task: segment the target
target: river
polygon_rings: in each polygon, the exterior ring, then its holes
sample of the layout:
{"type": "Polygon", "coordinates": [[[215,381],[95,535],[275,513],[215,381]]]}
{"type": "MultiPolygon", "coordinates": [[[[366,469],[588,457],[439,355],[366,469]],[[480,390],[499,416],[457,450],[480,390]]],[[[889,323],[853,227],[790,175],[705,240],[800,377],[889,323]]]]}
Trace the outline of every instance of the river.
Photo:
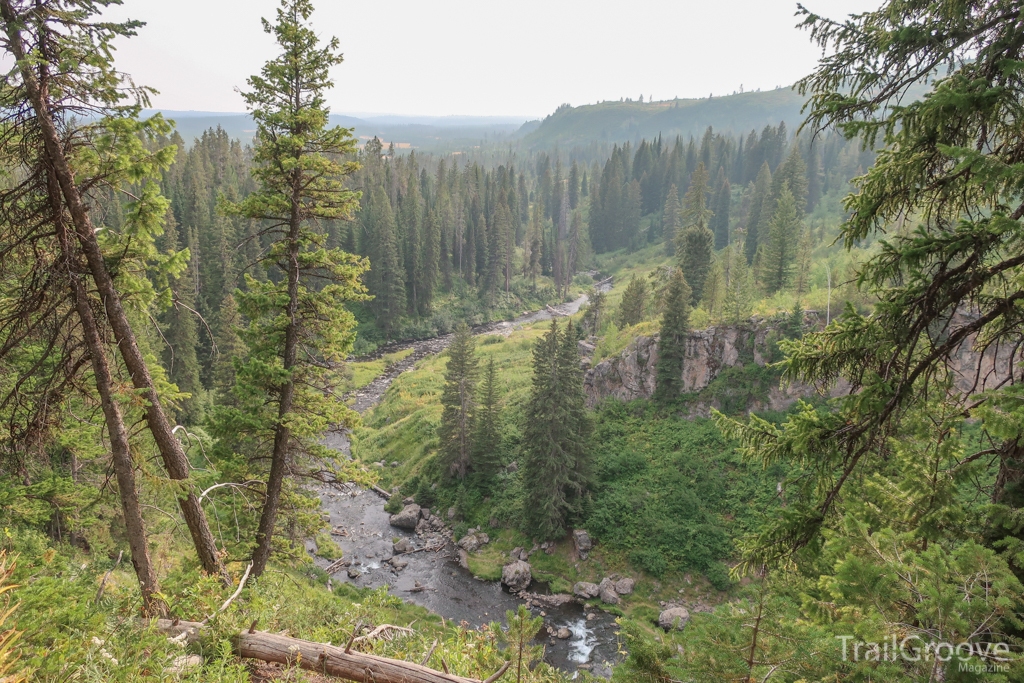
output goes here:
{"type": "MultiPolygon", "coordinates": [[[[436,551],[428,550],[402,555],[409,564],[399,572],[385,561],[393,556],[393,538],[403,538],[418,548],[424,547],[424,541],[411,532],[392,527],[382,498],[375,493],[352,486],[345,490],[325,489],[319,491],[324,513],[329,515],[331,528],[339,533],[333,536],[351,565],[331,575],[335,581],[349,581],[360,587],[388,586],[391,593],[409,602],[423,606],[447,620],[465,622],[475,627],[491,621],[504,622],[505,611],[516,609],[521,602],[498,583],[477,579],[459,565],[456,550],[449,541],[436,551]]],[[[614,617],[599,610],[585,611],[581,605],[573,602],[561,607],[543,609],[545,624],[555,632],[565,627],[572,635],[565,639],[551,638],[543,628],[537,641],[546,645],[545,662],[570,673],[583,668],[605,677],[610,677],[612,663],[619,659],[614,617]]],[[[397,376],[410,369],[425,356],[442,352],[451,341],[451,335],[431,339],[390,345],[376,354],[412,348],[414,352],[355,394],[354,408],[361,413],[374,406],[397,376]]],[[[474,334],[504,333],[522,325],[552,319],[552,311],[542,310],[522,316],[511,322],[492,323],[474,328],[474,334]]],[[[553,308],[559,316],[575,314],[589,299],[585,295],[553,308]]],[[[349,455],[348,437],[342,433],[333,433],[325,439],[328,445],[349,455]]],[[[530,591],[542,593],[546,590],[535,582],[530,591]]],[[[325,567],[331,563],[317,557],[318,566],[325,567]]],[[[543,611],[536,607],[531,610],[538,616],[543,611]]],[[[611,287],[602,282],[602,291],[611,287]]]]}

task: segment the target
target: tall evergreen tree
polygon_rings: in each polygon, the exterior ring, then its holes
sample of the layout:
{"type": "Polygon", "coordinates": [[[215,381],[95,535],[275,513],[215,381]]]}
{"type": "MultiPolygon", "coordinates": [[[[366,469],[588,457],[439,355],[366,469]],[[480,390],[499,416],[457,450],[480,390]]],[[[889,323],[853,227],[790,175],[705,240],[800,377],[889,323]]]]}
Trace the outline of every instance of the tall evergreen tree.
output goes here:
{"type": "Polygon", "coordinates": [[[715,250],[722,250],[730,241],[730,219],[731,197],[731,186],[723,172],[718,190],[715,196],[714,214],[711,220],[711,228],[715,238],[715,250]]]}
{"type": "MultiPolygon", "coordinates": [[[[662,226],[662,233],[670,245],[673,245],[672,241],[677,233],[681,224],[681,207],[679,199],[678,190],[675,184],[671,184],[664,205],[661,224],[662,226]]],[[[674,253],[674,245],[672,248],[674,253]]]]}
{"type": "Polygon", "coordinates": [[[553,321],[550,330],[535,346],[533,360],[533,379],[524,428],[522,467],[525,496],[524,520],[527,532],[535,538],[554,539],[561,537],[581,513],[590,477],[589,441],[592,429],[586,406],[575,330],[570,319],[564,333],[559,333],[557,321],[553,321]]]}
{"type": "Polygon", "coordinates": [[[388,337],[392,335],[406,309],[405,269],[400,257],[397,230],[391,204],[382,185],[374,188],[369,204],[370,232],[373,246],[369,249],[370,267],[366,279],[369,290],[374,297],[372,305],[375,312],[377,324],[388,337]]]}
{"type": "Polygon", "coordinates": [[[801,232],[796,201],[785,184],[782,189],[773,214],[768,237],[761,262],[762,273],[761,278],[769,295],[788,287],[791,280],[801,232]]]}
{"type": "Polygon", "coordinates": [[[448,359],[445,372],[445,384],[441,399],[443,410],[438,432],[440,461],[448,475],[464,479],[472,463],[474,423],[476,416],[476,392],[478,361],[475,352],[475,341],[467,325],[463,322],[456,328],[454,338],[447,351],[448,359]]]}
{"type": "Polygon", "coordinates": [[[758,173],[752,189],[752,195],[747,219],[745,243],[745,253],[748,264],[752,264],[758,248],[765,237],[760,234],[760,228],[762,221],[762,215],[766,210],[765,204],[770,200],[772,177],[767,162],[764,162],[758,173]]]}
{"type": "Polygon", "coordinates": [[[685,358],[687,335],[689,331],[689,322],[691,291],[680,269],[675,269],[671,277],[664,304],[664,310],[660,328],[656,374],[655,400],[665,403],[672,401],[681,394],[683,365],[685,358]]]}
{"type": "MultiPolygon", "coordinates": [[[[269,242],[265,259],[281,276],[265,283],[246,277],[247,290],[238,294],[240,308],[250,322],[244,336],[251,353],[239,370],[236,391],[241,407],[224,413],[219,434],[245,437],[251,456],[271,461],[252,559],[254,576],[262,575],[270,555],[286,475],[309,467],[315,471],[334,466],[336,454],[320,442],[327,427],[350,422],[352,413],[340,400],[330,400],[339,379],[335,365],[345,360],[354,340],[355,319],[343,304],[364,297],[359,279],[367,264],[349,253],[323,247],[326,237],[319,224],[323,220],[347,218],[355,207],[359,196],[344,187],[343,178],[358,169],[356,163],[337,160],[355,152],[356,144],[348,129],[330,126],[325,94],[332,86],[329,70],[343,61],[335,38],[323,45],[308,22],[313,10],[310,0],[281,0],[274,25],[264,19],[264,30],[273,36],[282,52],[248,80],[250,90],[242,94],[257,125],[253,172],[260,189],[228,211],[264,223],[263,237],[269,242]]],[[[388,198],[382,197],[381,208],[389,228],[394,228],[388,198]]],[[[396,252],[393,266],[400,280],[402,271],[396,252]]]]}
{"type": "MultiPolygon", "coordinates": [[[[25,180],[48,201],[47,220],[57,224],[55,233],[65,264],[85,258],[77,267],[88,272],[102,301],[102,309],[139,399],[146,404],[146,421],[170,478],[180,482],[178,501],[204,571],[227,578],[208,521],[191,484],[188,459],[166,413],[155,378],[119,288],[125,287],[134,294],[147,291],[148,286],[133,275],[157,259],[155,244],[167,206],[151,178],[170,163],[174,150],[159,143],[169,130],[160,116],[141,123],[137,117],[148,101],[149,90],[136,87],[126,75],[116,70],[111,59],[115,39],[134,36],[138,23],[98,21],[99,5],[83,0],[70,0],[59,7],[13,0],[1,0],[0,13],[6,49],[15,61],[3,91],[7,131],[17,131],[14,144],[24,144],[26,152],[12,166],[34,174],[25,180]],[[133,182],[146,182],[133,207],[126,232],[108,235],[94,224],[88,208],[97,185],[117,191],[133,182]],[[145,148],[144,140],[154,143],[155,151],[145,148]]],[[[134,555],[143,563],[144,532],[141,517],[125,497],[137,499],[120,475],[132,467],[120,409],[111,390],[112,377],[104,350],[100,348],[102,328],[90,311],[85,284],[75,276],[71,292],[86,338],[111,438],[118,440],[115,455],[125,514],[135,519],[129,530],[134,555]]],[[[137,565],[147,609],[160,607],[155,586],[137,565]]]]}
{"type": "Polygon", "coordinates": [[[647,284],[644,279],[633,275],[620,301],[617,324],[621,328],[638,324],[643,320],[647,303],[647,284]]]}
{"type": "Polygon", "coordinates": [[[497,379],[493,356],[488,359],[479,393],[479,407],[474,421],[475,425],[472,441],[472,469],[486,479],[493,477],[501,466],[499,450],[501,439],[500,421],[501,417],[501,402],[498,392],[497,379]]]}
{"type": "Polygon", "coordinates": [[[714,244],[714,235],[707,226],[714,213],[707,206],[709,190],[707,173],[702,162],[698,162],[697,167],[691,178],[691,184],[683,199],[682,226],[677,232],[675,238],[676,258],[691,289],[691,303],[695,306],[699,303],[703,295],[705,282],[711,269],[714,244]]]}

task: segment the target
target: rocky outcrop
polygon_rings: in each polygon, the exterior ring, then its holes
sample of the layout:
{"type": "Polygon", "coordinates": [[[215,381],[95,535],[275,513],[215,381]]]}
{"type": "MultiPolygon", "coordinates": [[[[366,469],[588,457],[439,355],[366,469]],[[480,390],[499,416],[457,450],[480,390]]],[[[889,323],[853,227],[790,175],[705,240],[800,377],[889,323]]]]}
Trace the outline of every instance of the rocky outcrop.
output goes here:
{"type": "Polygon", "coordinates": [[[629,595],[633,593],[635,585],[634,579],[625,576],[614,583],[615,590],[618,595],[629,595]]]}
{"type": "MultiPolygon", "coordinates": [[[[694,395],[708,388],[725,370],[750,364],[763,367],[770,361],[774,341],[781,337],[786,321],[778,318],[768,319],[755,318],[745,324],[716,326],[690,332],[687,339],[682,376],[682,392],[694,395]]],[[[658,355],[658,337],[640,336],[633,340],[622,353],[599,363],[586,372],[584,382],[588,405],[593,407],[606,397],[625,401],[650,398],[654,393],[658,355]]],[[[1004,346],[987,348],[983,352],[976,347],[976,336],[969,336],[952,356],[949,368],[957,389],[966,394],[977,393],[1005,382],[1013,366],[1024,361],[1024,352],[1004,346]]],[[[758,396],[745,397],[747,411],[786,410],[798,400],[820,395],[818,388],[797,382],[763,387],[758,396]]],[[[711,408],[722,408],[714,397],[700,397],[691,404],[691,417],[708,416],[711,408]]],[[[804,311],[805,328],[822,329],[824,322],[815,311],[804,311]]],[[[829,389],[828,397],[842,396],[849,392],[850,384],[841,380],[829,389]]],[[[968,315],[956,313],[952,326],[961,326],[971,320],[968,315]]]]}
{"type": "Polygon", "coordinates": [[[475,552],[481,547],[489,542],[489,537],[486,533],[480,532],[476,532],[474,533],[468,534],[459,540],[458,547],[468,552],[475,552]]]}
{"type": "Polygon", "coordinates": [[[615,589],[615,582],[608,578],[604,578],[599,585],[599,596],[602,602],[613,605],[619,604],[620,600],[619,596],[615,589]]]}
{"type": "Polygon", "coordinates": [[[687,624],[690,618],[690,613],[685,607],[672,607],[661,612],[658,621],[660,627],[667,631],[672,629],[683,630],[687,624]]]}
{"type": "Polygon", "coordinates": [[[592,549],[593,545],[592,540],[587,531],[580,529],[573,530],[573,539],[576,552],[578,557],[583,560],[587,559],[589,551],[592,549]]]}
{"type": "Polygon", "coordinates": [[[597,584],[588,582],[577,582],[573,588],[574,595],[583,599],[590,599],[598,597],[600,590],[599,586],[597,584]]]}
{"type": "Polygon", "coordinates": [[[502,572],[502,583],[508,587],[511,591],[517,593],[526,589],[532,581],[532,570],[530,564],[519,559],[504,566],[502,572]]]}

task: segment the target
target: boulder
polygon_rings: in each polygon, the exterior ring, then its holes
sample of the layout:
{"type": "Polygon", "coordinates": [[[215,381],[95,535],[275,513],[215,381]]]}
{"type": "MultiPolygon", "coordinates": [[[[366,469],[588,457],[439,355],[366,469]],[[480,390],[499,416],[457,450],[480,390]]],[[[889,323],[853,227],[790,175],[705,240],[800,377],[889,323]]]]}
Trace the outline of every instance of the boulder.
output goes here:
{"type": "Polygon", "coordinates": [[[360,576],[359,570],[351,566],[347,571],[347,575],[349,578],[354,580],[360,576]]]}
{"type": "Polygon", "coordinates": [[[390,559],[390,563],[395,570],[400,571],[407,567],[409,563],[406,559],[398,557],[390,559]]]}
{"type": "Polygon", "coordinates": [[[563,627],[558,629],[556,636],[559,639],[565,640],[571,637],[571,631],[567,628],[563,627]]]}
{"type": "Polygon", "coordinates": [[[587,559],[589,551],[593,548],[592,540],[587,531],[581,529],[573,530],[573,538],[575,547],[577,554],[580,559],[587,559]]]}
{"type": "Polygon", "coordinates": [[[661,612],[659,616],[659,626],[667,631],[672,629],[683,630],[687,624],[690,618],[689,611],[683,607],[672,607],[661,612]]]}
{"type": "Polygon", "coordinates": [[[510,556],[512,560],[517,560],[521,559],[520,554],[523,549],[522,547],[516,547],[511,551],[510,556]]]}
{"type": "Polygon", "coordinates": [[[431,511],[430,508],[426,507],[422,507],[421,510],[421,515],[423,519],[429,519],[431,515],[431,511]]]}
{"type": "Polygon", "coordinates": [[[405,506],[402,511],[390,517],[390,524],[396,527],[411,530],[415,530],[421,514],[421,507],[413,502],[405,506]]]}
{"type": "Polygon", "coordinates": [[[599,586],[599,596],[602,602],[613,605],[619,604],[620,600],[615,588],[615,584],[608,578],[604,578],[599,586]]]}
{"type": "Polygon", "coordinates": [[[447,517],[450,519],[455,519],[457,512],[455,507],[450,507],[447,512],[447,517]]]}
{"type": "Polygon", "coordinates": [[[460,539],[457,544],[457,546],[468,552],[475,552],[481,547],[489,542],[489,537],[486,533],[476,532],[475,533],[469,534],[460,539]]]}
{"type": "Polygon", "coordinates": [[[573,588],[573,593],[577,596],[584,599],[591,599],[597,597],[600,593],[600,589],[597,584],[586,582],[577,582],[573,588]]]}
{"type": "Polygon", "coordinates": [[[615,591],[620,595],[629,595],[633,592],[635,585],[634,579],[627,577],[615,581],[615,591]]]}
{"type": "Polygon", "coordinates": [[[469,570],[468,558],[468,554],[465,550],[460,548],[458,551],[458,562],[460,566],[464,569],[469,570]]]}
{"type": "Polygon", "coordinates": [[[415,548],[408,539],[402,538],[393,544],[393,553],[397,555],[410,552],[415,548]]]}
{"type": "Polygon", "coordinates": [[[532,581],[532,572],[530,564],[521,560],[518,560],[505,565],[502,571],[502,583],[507,586],[512,592],[520,592],[526,589],[532,581]]]}

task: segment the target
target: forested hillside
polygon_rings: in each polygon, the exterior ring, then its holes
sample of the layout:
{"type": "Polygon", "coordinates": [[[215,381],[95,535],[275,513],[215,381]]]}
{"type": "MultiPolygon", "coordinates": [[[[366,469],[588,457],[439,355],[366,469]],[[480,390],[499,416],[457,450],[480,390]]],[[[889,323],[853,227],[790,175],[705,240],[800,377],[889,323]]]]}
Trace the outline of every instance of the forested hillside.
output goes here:
{"type": "Polygon", "coordinates": [[[97,3],[75,0],[0,0],[0,46],[7,57],[0,93],[0,652],[0,681],[150,681],[389,680],[401,683],[554,683],[558,681],[1022,681],[1024,546],[1020,397],[1024,212],[1020,2],[895,2],[838,24],[800,9],[813,41],[828,54],[796,88],[701,99],[563,107],[515,140],[460,140],[414,149],[340,126],[327,105],[342,45],[318,30],[310,0],[284,0],[263,27],[276,46],[240,92],[253,130],[178,128],[151,110],[150,91],[116,68],[113,45],[134,35],[139,25],[107,21],[97,3]]]}

